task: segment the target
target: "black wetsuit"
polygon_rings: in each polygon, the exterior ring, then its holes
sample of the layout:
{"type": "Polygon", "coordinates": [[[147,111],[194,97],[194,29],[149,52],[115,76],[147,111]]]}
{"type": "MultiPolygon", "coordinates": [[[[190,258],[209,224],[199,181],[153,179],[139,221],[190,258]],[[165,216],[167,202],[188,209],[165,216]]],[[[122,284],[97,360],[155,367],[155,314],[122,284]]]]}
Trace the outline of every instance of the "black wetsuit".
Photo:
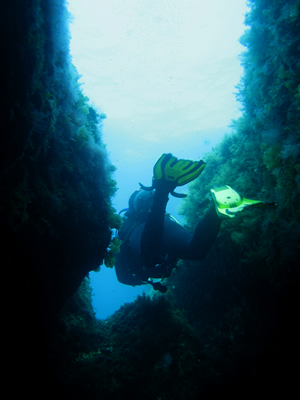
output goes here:
{"type": "Polygon", "coordinates": [[[168,200],[168,193],[162,191],[156,190],[154,194],[151,210],[144,221],[137,221],[130,211],[125,215],[127,220],[121,228],[119,234],[120,239],[124,241],[121,247],[120,252],[117,256],[115,268],[118,280],[122,283],[134,286],[146,283],[148,278],[160,278],[170,276],[173,268],[175,268],[178,259],[195,260],[200,260],[205,258],[219,231],[221,222],[213,206],[209,209],[207,213],[199,222],[193,235],[167,215],[165,211],[168,200]]]}

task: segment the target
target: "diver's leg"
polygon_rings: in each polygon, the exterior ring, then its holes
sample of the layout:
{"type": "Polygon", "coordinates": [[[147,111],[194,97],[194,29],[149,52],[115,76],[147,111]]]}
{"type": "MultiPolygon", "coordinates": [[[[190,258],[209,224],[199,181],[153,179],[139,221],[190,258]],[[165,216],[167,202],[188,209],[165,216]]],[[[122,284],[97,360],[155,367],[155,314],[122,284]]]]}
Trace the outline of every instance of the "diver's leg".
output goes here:
{"type": "Polygon", "coordinates": [[[190,182],[198,177],[204,169],[205,164],[202,160],[195,162],[188,160],[178,159],[170,154],[163,154],[156,162],[153,169],[152,189],[156,189],[154,196],[153,203],[144,228],[141,239],[141,250],[140,259],[144,266],[148,268],[153,268],[156,264],[160,262],[162,244],[164,227],[164,216],[169,193],[174,193],[174,189],[178,186],[182,186],[190,182]]]}
{"type": "Polygon", "coordinates": [[[140,259],[144,266],[148,268],[152,268],[162,260],[160,260],[161,254],[161,248],[163,240],[164,226],[164,218],[169,192],[161,189],[157,189],[154,194],[152,206],[146,221],[145,226],[142,233],[141,242],[141,252],[140,259]]]}
{"type": "Polygon", "coordinates": [[[205,258],[208,252],[215,240],[218,234],[221,225],[221,221],[216,212],[215,208],[212,204],[208,211],[204,216],[199,222],[196,227],[193,237],[190,241],[188,245],[189,249],[189,253],[192,259],[200,260],[205,258]]]}

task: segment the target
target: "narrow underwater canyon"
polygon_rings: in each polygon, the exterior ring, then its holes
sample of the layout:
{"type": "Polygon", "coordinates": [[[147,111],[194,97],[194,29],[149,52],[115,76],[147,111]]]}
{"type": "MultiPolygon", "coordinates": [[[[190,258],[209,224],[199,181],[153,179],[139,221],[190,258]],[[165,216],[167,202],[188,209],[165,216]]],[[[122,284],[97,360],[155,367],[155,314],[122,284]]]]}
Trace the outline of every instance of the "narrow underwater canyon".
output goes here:
{"type": "Polygon", "coordinates": [[[5,6],[1,15],[1,75],[2,79],[1,136],[1,221],[5,300],[3,325],[9,354],[5,361],[6,370],[19,381],[24,391],[35,397],[48,393],[61,394],[68,398],[220,399],[229,396],[238,398],[250,393],[268,396],[279,393],[289,396],[296,387],[297,379],[294,363],[299,354],[297,314],[299,301],[300,140],[300,1],[250,0],[250,10],[245,21],[247,29],[241,40],[246,50],[241,56],[244,72],[237,93],[243,106],[243,116],[232,123],[232,134],[225,137],[206,158],[207,167],[201,179],[190,185],[189,193],[181,208],[188,228],[192,230],[205,211],[205,199],[211,186],[227,183],[246,196],[277,203],[276,209],[246,211],[231,221],[225,221],[215,244],[206,259],[200,262],[182,262],[167,283],[168,294],[141,298],[124,306],[106,321],[96,320],[91,304],[91,289],[86,276],[106,259],[112,229],[120,223],[111,204],[117,185],[100,131],[106,115],[96,111],[83,94],[78,83],[79,76],[69,54],[69,16],[64,0],[14,0],[5,6]]]}

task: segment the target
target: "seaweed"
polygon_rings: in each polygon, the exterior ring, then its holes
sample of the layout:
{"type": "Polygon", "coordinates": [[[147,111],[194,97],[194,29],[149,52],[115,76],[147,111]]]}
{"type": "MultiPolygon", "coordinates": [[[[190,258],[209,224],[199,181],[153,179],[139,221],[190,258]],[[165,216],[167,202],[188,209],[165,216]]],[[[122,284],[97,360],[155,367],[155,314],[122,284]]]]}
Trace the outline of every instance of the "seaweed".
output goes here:
{"type": "Polygon", "coordinates": [[[75,291],[86,274],[101,265],[111,241],[111,230],[115,227],[117,218],[110,201],[116,191],[116,183],[112,176],[115,169],[110,163],[105,145],[102,140],[101,129],[105,114],[94,108],[81,90],[78,73],[71,61],[69,50],[69,27],[70,17],[64,0],[49,1],[28,1],[21,4],[16,14],[14,1],[3,10],[1,30],[1,59],[1,75],[3,79],[3,95],[6,100],[1,116],[2,148],[0,185],[1,197],[0,207],[2,232],[5,232],[5,249],[13,247],[19,250],[12,257],[9,251],[3,255],[8,265],[19,265],[26,260],[31,264],[34,285],[40,294],[44,293],[46,297],[41,304],[41,311],[46,304],[50,312],[56,312],[70,294],[75,291]]]}

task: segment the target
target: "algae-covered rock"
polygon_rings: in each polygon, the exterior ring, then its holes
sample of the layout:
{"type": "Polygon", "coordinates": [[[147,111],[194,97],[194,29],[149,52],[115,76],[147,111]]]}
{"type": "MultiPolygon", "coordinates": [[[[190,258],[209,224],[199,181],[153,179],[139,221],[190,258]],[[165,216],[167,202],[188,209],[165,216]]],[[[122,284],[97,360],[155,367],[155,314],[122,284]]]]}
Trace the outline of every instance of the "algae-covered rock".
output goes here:
{"type": "Polygon", "coordinates": [[[111,177],[114,167],[110,165],[101,136],[101,124],[105,114],[101,114],[90,105],[87,98],[82,94],[78,80],[79,76],[71,61],[69,50],[69,16],[64,0],[49,1],[27,1],[7,4],[1,14],[1,75],[3,80],[2,89],[1,126],[1,175],[0,180],[1,198],[0,207],[3,244],[2,263],[7,271],[13,271],[20,283],[20,291],[25,286],[36,293],[42,313],[57,311],[68,297],[75,292],[85,275],[99,266],[105,257],[111,234],[109,225],[112,213],[110,198],[115,192],[115,183],[111,177]]]}

